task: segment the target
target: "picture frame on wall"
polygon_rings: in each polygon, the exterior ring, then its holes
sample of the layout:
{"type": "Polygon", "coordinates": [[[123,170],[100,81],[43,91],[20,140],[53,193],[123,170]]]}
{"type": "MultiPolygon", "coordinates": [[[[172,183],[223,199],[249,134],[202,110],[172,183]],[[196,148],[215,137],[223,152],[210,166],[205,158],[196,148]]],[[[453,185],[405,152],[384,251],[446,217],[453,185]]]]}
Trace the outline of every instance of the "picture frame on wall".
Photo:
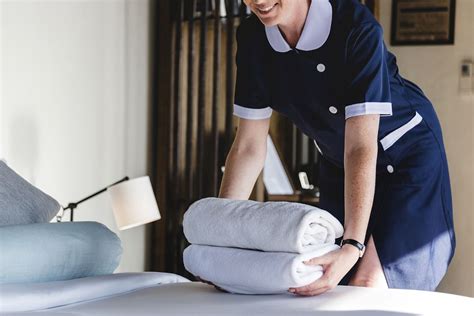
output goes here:
{"type": "Polygon", "coordinates": [[[454,44],[455,30],[455,20],[456,0],[393,0],[392,5],[392,22],[391,45],[395,46],[400,45],[450,45],[454,44]]]}

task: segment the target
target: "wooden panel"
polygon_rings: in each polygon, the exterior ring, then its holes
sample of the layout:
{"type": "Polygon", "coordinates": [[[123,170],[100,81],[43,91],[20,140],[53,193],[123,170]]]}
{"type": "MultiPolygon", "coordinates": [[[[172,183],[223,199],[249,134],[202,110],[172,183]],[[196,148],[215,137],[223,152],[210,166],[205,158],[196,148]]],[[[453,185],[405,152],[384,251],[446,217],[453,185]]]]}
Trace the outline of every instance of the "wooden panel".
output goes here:
{"type": "MultiPolygon", "coordinates": [[[[231,19],[220,18],[216,21],[213,17],[203,20],[194,20],[192,26],[189,17],[179,22],[179,3],[190,3],[197,0],[170,0],[168,1],[152,2],[152,10],[155,14],[153,29],[153,68],[151,81],[153,85],[152,94],[150,149],[150,172],[163,220],[151,225],[150,236],[150,269],[178,273],[186,275],[182,262],[182,251],[187,244],[182,231],[182,218],[185,211],[191,203],[200,198],[208,196],[216,196],[222,176],[220,167],[224,165],[226,156],[234,137],[238,118],[232,116],[236,69],[235,64],[235,28],[242,20],[238,17],[231,19]],[[214,69],[218,69],[218,76],[215,75],[214,69]],[[201,42],[205,35],[206,43],[201,42]]],[[[292,160],[294,149],[293,124],[287,119],[274,112],[271,123],[270,131],[285,166],[294,181],[296,172],[292,160]]],[[[265,192],[261,175],[260,174],[250,199],[264,201],[265,192]]],[[[300,148],[300,156],[311,151],[306,148],[300,148]]],[[[183,17],[191,14],[183,9],[183,17]]],[[[302,202],[302,196],[292,198],[302,202]]]]}
{"type": "MultiPolygon", "coordinates": [[[[171,38],[172,30],[169,12],[170,8],[168,1],[151,2],[150,12],[151,12],[152,29],[150,33],[151,51],[150,57],[153,55],[151,75],[151,82],[158,82],[162,83],[151,89],[150,129],[149,146],[149,173],[157,200],[159,206],[167,206],[168,187],[167,183],[168,177],[167,169],[168,170],[170,139],[169,134],[171,113],[169,105],[171,101],[171,69],[172,55],[171,38]]],[[[149,234],[151,240],[149,252],[149,265],[150,269],[165,269],[166,265],[167,235],[168,213],[166,207],[160,207],[160,211],[162,219],[150,225],[149,234]]]]}
{"type": "MultiPolygon", "coordinates": [[[[219,167],[224,164],[226,153],[224,149],[226,131],[233,140],[234,134],[233,124],[226,124],[226,102],[234,91],[226,92],[231,83],[225,81],[226,67],[231,66],[230,77],[233,88],[235,75],[235,45],[233,45],[231,55],[227,56],[226,45],[221,45],[216,53],[214,37],[216,26],[220,27],[220,43],[227,43],[226,19],[219,19],[218,24],[212,18],[204,22],[207,42],[201,47],[202,28],[199,20],[194,20],[194,25],[190,28],[190,21],[183,21],[179,28],[167,17],[161,18],[156,42],[161,44],[153,55],[156,56],[156,75],[153,80],[156,86],[152,110],[152,130],[150,148],[150,173],[154,174],[153,182],[158,189],[158,200],[163,219],[152,226],[151,235],[150,269],[185,274],[182,264],[182,250],[186,245],[181,226],[183,214],[189,205],[197,199],[206,196],[215,196],[222,174],[219,167]],[[214,77],[213,70],[215,66],[214,59],[218,55],[219,80],[216,81],[218,85],[214,90],[212,84],[214,77]],[[218,142],[217,165],[215,159],[208,159],[217,136],[218,142]],[[217,117],[213,118],[213,97],[218,108],[217,117]],[[178,29],[180,33],[180,44],[174,38],[178,29]],[[202,183],[197,182],[198,172],[202,173],[202,183]],[[200,64],[201,54],[205,54],[206,62],[200,64]],[[209,175],[216,174],[218,179],[209,175]],[[202,162],[197,161],[200,155],[202,162]],[[198,142],[199,136],[203,139],[198,142]]],[[[169,10],[177,9],[166,5],[167,1],[157,3],[160,11],[159,17],[169,10]]],[[[235,18],[234,23],[240,22],[235,18]]]]}

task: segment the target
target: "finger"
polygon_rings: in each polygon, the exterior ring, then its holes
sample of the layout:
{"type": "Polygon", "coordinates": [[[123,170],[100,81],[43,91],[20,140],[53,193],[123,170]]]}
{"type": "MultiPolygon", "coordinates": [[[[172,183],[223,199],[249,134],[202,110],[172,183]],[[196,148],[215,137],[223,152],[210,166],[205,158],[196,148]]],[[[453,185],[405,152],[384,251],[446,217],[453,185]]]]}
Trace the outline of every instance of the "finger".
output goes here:
{"type": "Polygon", "coordinates": [[[306,290],[302,290],[294,292],[294,294],[299,295],[305,296],[312,295],[314,294],[312,293],[321,293],[326,291],[328,287],[329,286],[324,285],[320,287],[315,287],[311,289],[306,290]]]}
{"type": "Polygon", "coordinates": [[[323,284],[319,284],[313,283],[308,285],[296,288],[290,288],[289,291],[293,293],[298,293],[302,292],[313,291],[325,285],[323,284]]]}
{"type": "Polygon", "coordinates": [[[318,288],[312,289],[314,290],[296,292],[295,294],[305,296],[312,296],[321,294],[331,290],[335,288],[336,286],[336,285],[329,283],[326,284],[318,288]]]}
{"type": "Polygon", "coordinates": [[[326,292],[327,290],[332,288],[328,281],[324,281],[317,284],[312,284],[314,285],[310,288],[297,289],[294,293],[294,294],[306,296],[310,296],[315,295],[326,292]]]}
{"type": "Polygon", "coordinates": [[[315,290],[316,289],[320,287],[316,285],[316,287],[313,283],[305,286],[294,288],[290,288],[289,291],[293,293],[297,293],[302,292],[315,290]]]}
{"type": "Polygon", "coordinates": [[[300,292],[296,293],[296,295],[303,296],[314,296],[322,294],[330,290],[330,287],[324,287],[311,291],[300,292]]]}
{"type": "Polygon", "coordinates": [[[323,287],[328,286],[329,282],[328,277],[326,274],[322,274],[324,275],[314,282],[308,285],[300,287],[294,288],[289,288],[290,292],[295,293],[305,292],[312,291],[316,290],[323,287]]]}
{"type": "Polygon", "coordinates": [[[320,265],[324,266],[332,262],[333,260],[333,255],[330,253],[328,253],[324,255],[319,257],[315,257],[308,260],[302,262],[308,265],[320,265]]]}
{"type": "Polygon", "coordinates": [[[293,288],[289,288],[289,291],[292,293],[294,293],[302,291],[308,291],[313,290],[313,284],[309,284],[311,285],[302,286],[302,287],[293,288]]]}
{"type": "Polygon", "coordinates": [[[317,258],[312,258],[308,260],[302,262],[304,263],[304,264],[313,266],[318,265],[324,266],[325,265],[328,263],[328,259],[324,257],[315,257],[317,258]]]}

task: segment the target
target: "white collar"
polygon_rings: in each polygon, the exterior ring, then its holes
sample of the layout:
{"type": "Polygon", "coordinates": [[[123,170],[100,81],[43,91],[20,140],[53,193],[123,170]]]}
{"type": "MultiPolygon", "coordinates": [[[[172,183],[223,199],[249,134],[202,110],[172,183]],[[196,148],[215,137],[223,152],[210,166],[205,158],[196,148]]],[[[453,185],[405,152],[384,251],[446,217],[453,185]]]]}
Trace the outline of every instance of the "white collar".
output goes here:
{"type": "MultiPolygon", "coordinates": [[[[305,23],[303,30],[296,46],[296,49],[307,51],[318,49],[325,43],[329,36],[331,28],[332,18],[332,7],[328,0],[312,0],[305,23]]],[[[275,51],[283,53],[291,50],[291,48],[283,37],[277,25],[269,27],[265,27],[266,36],[270,44],[275,51]]]]}

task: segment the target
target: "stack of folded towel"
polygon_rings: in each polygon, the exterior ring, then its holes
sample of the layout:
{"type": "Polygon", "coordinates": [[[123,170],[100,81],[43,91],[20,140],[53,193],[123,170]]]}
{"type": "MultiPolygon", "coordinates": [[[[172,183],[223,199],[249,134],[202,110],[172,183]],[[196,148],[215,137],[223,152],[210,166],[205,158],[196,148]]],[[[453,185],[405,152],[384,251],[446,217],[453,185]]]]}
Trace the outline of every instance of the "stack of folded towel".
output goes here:
{"type": "Polygon", "coordinates": [[[322,277],[323,267],[306,265],[303,261],[323,255],[339,248],[335,243],[335,239],[343,236],[343,228],[340,222],[328,212],[315,207],[298,203],[282,202],[259,202],[247,200],[235,200],[216,198],[205,198],[192,204],[185,214],[183,222],[184,233],[191,245],[185,249],[183,256],[185,268],[194,275],[211,282],[229,292],[244,294],[269,294],[284,293],[291,287],[300,287],[311,283],[322,277]]]}

